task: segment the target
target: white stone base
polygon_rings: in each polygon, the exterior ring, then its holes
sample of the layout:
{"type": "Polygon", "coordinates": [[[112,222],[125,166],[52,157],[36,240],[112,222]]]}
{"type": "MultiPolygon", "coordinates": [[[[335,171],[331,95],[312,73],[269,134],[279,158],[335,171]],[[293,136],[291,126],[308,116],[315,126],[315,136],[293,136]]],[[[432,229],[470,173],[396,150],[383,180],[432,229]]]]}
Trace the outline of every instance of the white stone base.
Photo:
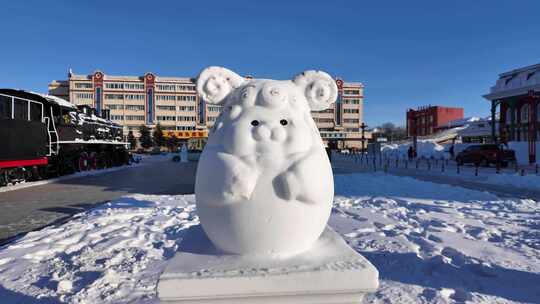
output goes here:
{"type": "Polygon", "coordinates": [[[169,262],[158,283],[158,295],[161,303],[180,303],[184,304],[217,303],[262,303],[299,304],[360,303],[364,295],[375,291],[378,286],[378,272],[372,264],[346,244],[338,234],[328,227],[312,249],[294,257],[266,259],[234,255],[225,255],[217,252],[199,226],[191,228],[182,242],[180,250],[169,262]]]}

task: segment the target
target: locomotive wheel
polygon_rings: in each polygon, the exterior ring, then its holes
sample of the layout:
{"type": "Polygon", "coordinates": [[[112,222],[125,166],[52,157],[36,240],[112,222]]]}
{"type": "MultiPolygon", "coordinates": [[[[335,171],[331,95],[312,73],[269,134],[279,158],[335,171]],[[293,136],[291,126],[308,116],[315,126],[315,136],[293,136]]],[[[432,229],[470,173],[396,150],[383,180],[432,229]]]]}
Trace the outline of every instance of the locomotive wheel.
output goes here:
{"type": "Polygon", "coordinates": [[[96,170],[98,166],[98,156],[96,152],[92,152],[89,157],[88,161],[89,165],[89,169],[96,170]]]}
{"type": "Polygon", "coordinates": [[[90,165],[90,161],[89,160],[88,155],[86,152],[82,152],[79,156],[77,163],[78,167],[78,171],[85,171],[89,170],[90,165]]]}
{"type": "Polygon", "coordinates": [[[5,186],[7,185],[9,180],[8,176],[7,171],[2,171],[4,172],[0,172],[0,186],[5,186]]]}

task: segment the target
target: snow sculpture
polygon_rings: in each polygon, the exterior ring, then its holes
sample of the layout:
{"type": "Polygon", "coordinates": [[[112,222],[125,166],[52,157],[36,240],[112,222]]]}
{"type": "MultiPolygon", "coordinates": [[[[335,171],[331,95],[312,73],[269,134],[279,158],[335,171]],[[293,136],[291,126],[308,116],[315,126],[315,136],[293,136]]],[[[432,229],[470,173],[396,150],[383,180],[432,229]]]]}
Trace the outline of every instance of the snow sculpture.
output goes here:
{"type": "Polygon", "coordinates": [[[181,162],[184,163],[188,162],[188,152],[187,145],[184,143],[181,148],[180,153],[181,162]]]}
{"type": "Polygon", "coordinates": [[[324,230],[330,214],[333,197],[333,180],[331,167],[317,128],[309,111],[327,109],[337,98],[337,88],[334,80],[326,73],[319,71],[305,71],[291,80],[281,81],[262,79],[246,79],[227,69],[220,67],[209,67],[202,71],[197,80],[197,91],[206,102],[223,106],[222,112],[216,121],[198,165],[195,188],[197,208],[203,229],[216,247],[230,254],[288,256],[310,249],[324,230]]]}

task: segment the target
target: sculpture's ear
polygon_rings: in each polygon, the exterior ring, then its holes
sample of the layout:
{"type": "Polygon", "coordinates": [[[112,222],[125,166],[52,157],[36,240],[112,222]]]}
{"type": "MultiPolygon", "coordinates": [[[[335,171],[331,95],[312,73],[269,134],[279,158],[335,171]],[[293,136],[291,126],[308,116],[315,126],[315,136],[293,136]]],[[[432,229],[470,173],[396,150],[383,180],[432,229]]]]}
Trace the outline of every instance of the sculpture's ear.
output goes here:
{"type": "Polygon", "coordinates": [[[196,86],[197,93],[207,102],[213,104],[218,104],[222,103],[229,93],[234,89],[240,86],[245,80],[245,79],[232,71],[222,67],[211,66],[203,70],[198,76],[196,86]]]}
{"type": "Polygon", "coordinates": [[[311,71],[306,71],[296,76],[293,81],[295,84],[299,86],[304,93],[307,100],[312,111],[320,111],[329,108],[331,104],[335,102],[337,97],[337,85],[330,75],[324,72],[309,70],[311,71]]]}

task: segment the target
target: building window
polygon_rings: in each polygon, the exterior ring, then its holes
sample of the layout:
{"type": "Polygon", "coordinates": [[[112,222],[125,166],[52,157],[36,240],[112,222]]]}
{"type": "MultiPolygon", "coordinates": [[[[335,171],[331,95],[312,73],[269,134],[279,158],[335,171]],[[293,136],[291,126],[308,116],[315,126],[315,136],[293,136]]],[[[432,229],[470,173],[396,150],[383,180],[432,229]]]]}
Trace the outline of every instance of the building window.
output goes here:
{"type": "Polygon", "coordinates": [[[176,130],[181,131],[186,131],[195,130],[195,127],[193,126],[176,126],[176,130]]]}
{"type": "Polygon", "coordinates": [[[174,95],[156,95],[156,100],[161,101],[174,101],[176,100],[176,96],[174,95]]]}
{"type": "Polygon", "coordinates": [[[183,101],[196,101],[196,96],[194,95],[180,95],[182,96],[178,96],[178,100],[183,101]]]}
{"type": "Polygon", "coordinates": [[[153,115],[154,109],[154,97],[153,88],[152,90],[151,88],[147,90],[147,122],[148,124],[152,124],[154,119],[153,115]]]}
{"type": "Polygon", "coordinates": [[[178,106],[178,110],[181,111],[195,111],[195,108],[197,107],[193,106],[178,106]]]}
{"type": "Polygon", "coordinates": [[[92,89],[93,86],[91,82],[75,82],[74,85],[75,88],[78,89],[92,89]]]}
{"type": "Polygon", "coordinates": [[[144,111],[144,105],[125,105],[125,109],[127,110],[140,111],[144,111]]]}
{"type": "Polygon", "coordinates": [[[346,89],[343,91],[345,95],[360,95],[360,90],[358,89],[346,89]]]}
{"type": "Polygon", "coordinates": [[[110,116],[111,120],[121,121],[124,120],[124,116],[122,115],[112,115],[110,116]]]}
{"type": "Polygon", "coordinates": [[[93,93],[75,93],[75,98],[78,99],[82,99],[93,100],[93,93]]]}
{"type": "Polygon", "coordinates": [[[157,120],[160,121],[176,121],[176,117],[174,116],[157,116],[157,120]]]}
{"type": "Polygon", "coordinates": [[[144,121],[145,118],[144,115],[126,115],[125,118],[127,120],[135,120],[144,121]]]}
{"type": "Polygon", "coordinates": [[[175,91],[176,85],[172,84],[157,84],[156,87],[157,90],[162,91],[175,91]]]}
{"type": "Polygon", "coordinates": [[[524,104],[521,108],[521,123],[527,123],[529,120],[529,106],[528,104],[524,104]]]}
{"type": "Polygon", "coordinates": [[[211,112],[220,112],[222,110],[222,106],[208,106],[208,111],[211,112]]]}
{"type": "Polygon", "coordinates": [[[108,89],[124,89],[124,83],[111,82],[107,82],[106,84],[105,82],[105,88],[108,89]]]}
{"type": "Polygon", "coordinates": [[[195,85],[178,85],[177,87],[179,91],[195,91],[195,85]]]}
{"type": "Polygon", "coordinates": [[[105,94],[105,99],[116,100],[122,100],[124,99],[124,95],[122,94],[105,94]]]}
{"type": "Polygon", "coordinates": [[[178,116],[178,121],[196,121],[196,117],[194,116],[178,116]]]}
{"type": "Polygon", "coordinates": [[[175,111],[176,106],[167,106],[159,105],[155,107],[158,109],[156,110],[171,111],[175,111]]]}
{"type": "Polygon", "coordinates": [[[101,87],[97,87],[95,90],[95,107],[98,114],[99,115],[101,115],[102,101],[102,89],[101,87]]]}
{"type": "Polygon", "coordinates": [[[344,105],[345,104],[360,104],[360,99],[347,99],[349,98],[343,100],[344,105]]]}
{"type": "Polygon", "coordinates": [[[357,114],[359,113],[359,109],[344,109],[344,113],[348,113],[357,114]]]}
{"type": "Polygon", "coordinates": [[[126,100],[142,100],[140,101],[144,100],[144,95],[142,94],[127,94],[124,96],[126,100]]]}
{"type": "Polygon", "coordinates": [[[359,119],[344,119],[344,121],[343,119],[344,123],[359,123],[359,119]]]}
{"type": "Polygon", "coordinates": [[[315,122],[324,123],[333,123],[334,121],[334,119],[332,118],[314,118],[315,122]]]}
{"type": "Polygon", "coordinates": [[[140,83],[124,83],[124,89],[131,90],[144,90],[144,84],[140,83]]]}
{"type": "Polygon", "coordinates": [[[118,104],[109,104],[105,106],[107,108],[111,110],[120,110],[124,109],[124,105],[118,104]]]}

